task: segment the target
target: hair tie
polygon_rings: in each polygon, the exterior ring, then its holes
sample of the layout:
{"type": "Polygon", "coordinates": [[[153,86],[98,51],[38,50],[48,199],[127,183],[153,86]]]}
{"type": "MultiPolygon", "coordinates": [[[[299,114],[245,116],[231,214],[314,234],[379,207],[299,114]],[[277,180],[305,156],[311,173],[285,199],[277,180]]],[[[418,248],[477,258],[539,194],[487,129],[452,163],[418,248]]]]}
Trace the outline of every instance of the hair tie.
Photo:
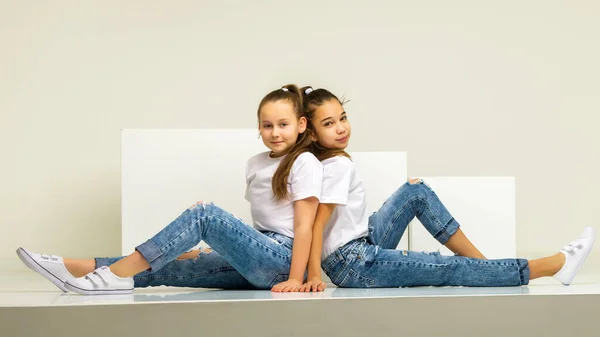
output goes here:
{"type": "Polygon", "coordinates": [[[306,89],[305,90],[305,95],[307,95],[314,91],[315,90],[311,87],[310,87],[306,89]]]}
{"type": "Polygon", "coordinates": [[[280,89],[286,92],[290,91],[289,90],[288,88],[283,87],[280,89]]]}

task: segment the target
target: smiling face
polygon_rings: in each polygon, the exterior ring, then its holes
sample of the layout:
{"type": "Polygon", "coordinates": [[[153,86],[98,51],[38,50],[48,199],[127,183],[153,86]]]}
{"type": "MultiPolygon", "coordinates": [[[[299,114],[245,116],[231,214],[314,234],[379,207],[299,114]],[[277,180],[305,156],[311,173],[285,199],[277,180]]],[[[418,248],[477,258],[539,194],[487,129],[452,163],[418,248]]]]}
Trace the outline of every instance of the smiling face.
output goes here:
{"type": "Polygon", "coordinates": [[[317,142],[322,146],[328,149],[343,150],[348,146],[351,134],[351,127],[347,117],[347,115],[339,101],[334,99],[330,99],[317,107],[312,118],[312,124],[314,126],[317,142]]]}
{"type": "Polygon", "coordinates": [[[261,108],[259,114],[259,127],[260,135],[264,144],[272,151],[271,157],[279,157],[288,153],[292,147],[296,144],[299,134],[303,133],[306,129],[306,117],[298,118],[294,110],[293,104],[287,100],[277,100],[277,101],[265,103],[261,108]]]}

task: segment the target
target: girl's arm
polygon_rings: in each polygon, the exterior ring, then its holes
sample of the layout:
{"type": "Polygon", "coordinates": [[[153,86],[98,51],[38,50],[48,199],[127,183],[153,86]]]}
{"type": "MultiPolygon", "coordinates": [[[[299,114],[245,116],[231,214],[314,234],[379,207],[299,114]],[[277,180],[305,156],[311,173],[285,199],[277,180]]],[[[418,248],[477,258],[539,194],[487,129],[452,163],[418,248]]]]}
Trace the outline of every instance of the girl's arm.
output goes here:
{"type": "Polygon", "coordinates": [[[312,232],[312,241],[308,263],[308,273],[307,282],[300,287],[300,291],[308,292],[313,291],[323,291],[326,286],[322,281],[321,276],[321,260],[323,241],[323,232],[337,204],[319,204],[312,232]]]}
{"type": "Polygon", "coordinates": [[[292,260],[290,268],[289,277],[287,281],[275,285],[271,290],[274,292],[283,292],[298,291],[303,282],[311,247],[313,225],[319,201],[316,197],[310,197],[305,199],[294,201],[294,239],[292,249],[292,260]]]}

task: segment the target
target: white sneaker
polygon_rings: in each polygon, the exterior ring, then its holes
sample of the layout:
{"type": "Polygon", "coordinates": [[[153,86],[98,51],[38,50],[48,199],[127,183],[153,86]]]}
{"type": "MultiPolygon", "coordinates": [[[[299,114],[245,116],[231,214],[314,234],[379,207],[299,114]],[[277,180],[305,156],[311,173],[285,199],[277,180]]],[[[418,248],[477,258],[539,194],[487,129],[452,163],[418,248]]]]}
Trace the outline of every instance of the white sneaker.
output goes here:
{"type": "Polygon", "coordinates": [[[585,227],[580,237],[559,251],[566,257],[564,266],[553,277],[565,285],[571,284],[576,275],[592,248],[595,240],[595,233],[593,227],[585,227]]]}
{"type": "Polygon", "coordinates": [[[123,294],[129,294],[133,292],[134,286],[134,281],[133,277],[120,277],[111,272],[108,266],[103,266],[82,277],[73,279],[65,282],[65,287],[69,290],[80,294],[89,295],[123,294]]]}
{"type": "Polygon", "coordinates": [[[29,268],[43,276],[64,292],[69,291],[65,288],[64,283],[69,280],[74,279],[74,277],[65,267],[62,257],[51,255],[33,253],[21,247],[20,247],[15,251],[23,263],[29,268]]]}

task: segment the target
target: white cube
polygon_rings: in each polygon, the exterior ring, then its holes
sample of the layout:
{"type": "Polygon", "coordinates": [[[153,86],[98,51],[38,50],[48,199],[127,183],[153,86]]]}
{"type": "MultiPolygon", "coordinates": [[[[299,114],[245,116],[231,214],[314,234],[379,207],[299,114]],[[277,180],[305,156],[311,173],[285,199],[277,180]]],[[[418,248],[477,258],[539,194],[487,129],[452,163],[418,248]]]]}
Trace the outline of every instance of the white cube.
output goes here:
{"type": "MultiPolygon", "coordinates": [[[[516,224],[515,201],[515,177],[421,177],[434,191],[461,226],[462,230],[475,246],[488,258],[499,258],[516,257],[516,224]]],[[[442,254],[451,255],[451,251],[440,245],[422,225],[416,218],[410,225],[410,249],[418,251],[435,251],[439,249],[442,254]]]]}
{"type": "MultiPolygon", "coordinates": [[[[196,201],[211,201],[251,224],[249,203],[244,199],[245,183],[244,171],[247,159],[253,155],[268,150],[258,137],[258,129],[194,129],[184,130],[162,129],[127,129],[122,131],[122,253],[129,254],[138,245],[157,233],[196,201]]],[[[353,152],[352,156],[357,168],[357,173],[363,179],[366,189],[369,214],[377,209],[406,180],[407,164],[405,152],[353,152]]],[[[406,234],[398,248],[408,249],[408,239],[406,234]]]]}

